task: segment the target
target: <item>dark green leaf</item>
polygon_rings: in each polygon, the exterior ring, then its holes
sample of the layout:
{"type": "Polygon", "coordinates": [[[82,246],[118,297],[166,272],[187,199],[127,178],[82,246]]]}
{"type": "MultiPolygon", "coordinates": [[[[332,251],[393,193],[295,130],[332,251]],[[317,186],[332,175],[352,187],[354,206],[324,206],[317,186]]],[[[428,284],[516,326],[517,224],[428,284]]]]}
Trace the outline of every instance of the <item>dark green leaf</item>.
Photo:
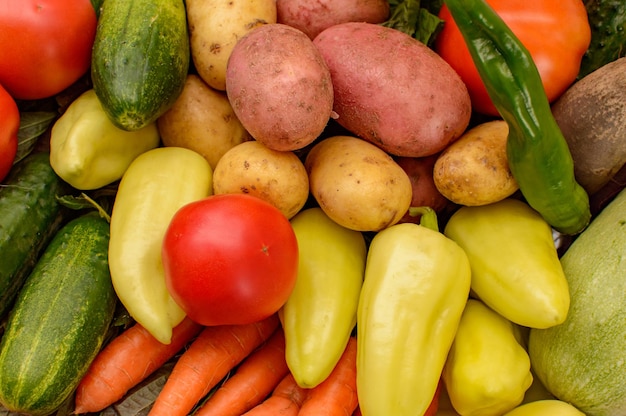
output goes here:
{"type": "Polygon", "coordinates": [[[37,141],[48,128],[57,115],[55,112],[41,111],[35,111],[31,112],[20,112],[20,126],[18,132],[18,149],[14,164],[16,163],[31,153],[37,141]]]}
{"type": "Polygon", "coordinates": [[[433,0],[429,1],[421,0],[403,0],[399,2],[390,2],[390,18],[381,25],[401,31],[431,47],[436,36],[443,26],[443,22],[437,15],[443,3],[442,0],[433,0]]]}

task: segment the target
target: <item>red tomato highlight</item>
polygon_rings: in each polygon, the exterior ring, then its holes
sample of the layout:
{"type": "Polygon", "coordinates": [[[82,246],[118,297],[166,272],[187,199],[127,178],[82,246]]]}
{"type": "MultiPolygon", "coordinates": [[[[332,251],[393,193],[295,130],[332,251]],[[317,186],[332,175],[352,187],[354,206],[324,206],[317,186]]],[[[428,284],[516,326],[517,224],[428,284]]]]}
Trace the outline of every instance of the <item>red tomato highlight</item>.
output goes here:
{"type": "Polygon", "coordinates": [[[97,20],[95,10],[89,0],[0,0],[0,68],[0,83],[16,99],[30,100],[50,97],[64,90],[86,73],[91,63],[91,51],[96,32],[97,20]]]}
{"type": "Polygon", "coordinates": [[[286,301],[294,288],[298,266],[298,250],[296,237],[289,221],[276,207],[257,197],[244,194],[223,194],[208,197],[185,205],[174,215],[164,237],[162,255],[167,287],[174,299],[187,314],[189,318],[203,325],[246,324],[261,320],[278,311],[286,301]]]}
{"type": "Polygon", "coordinates": [[[16,156],[18,145],[18,133],[20,122],[20,114],[17,106],[14,100],[2,86],[0,86],[0,181],[5,179],[12,167],[16,156]]]}

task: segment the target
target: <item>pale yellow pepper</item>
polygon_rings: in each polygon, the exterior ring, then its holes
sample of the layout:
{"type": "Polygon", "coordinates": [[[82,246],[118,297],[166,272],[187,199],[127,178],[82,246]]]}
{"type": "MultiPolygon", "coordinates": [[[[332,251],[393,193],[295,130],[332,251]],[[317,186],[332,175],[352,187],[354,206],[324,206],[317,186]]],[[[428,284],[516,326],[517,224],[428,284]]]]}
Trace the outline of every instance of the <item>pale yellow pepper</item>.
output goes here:
{"type": "Polygon", "coordinates": [[[585,414],[572,405],[566,402],[554,399],[548,399],[546,400],[542,400],[531,402],[521,405],[506,413],[502,416],[585,416],[585,414]]]}
{"type": "Polygon", "coordinates": [[[444,234],[459,244],[467,254],[470,261],[472,272],[471,288],[478,298],[501,315],[518,325],[534,328],[547,328],[562,323],[568,315],[570,300],[569,287],[563,271],[553,239],[551,227],[540,215],[525,202],[512,198],[508,198],[492,204],[471,207],[463,206],[454,213],[446,224],[444,234]]]}
{"type": "Polygon", "coordinates": [[[161,342],[166,344],[170,342],[173,328],[184,319],[185,314],[172,298],[166,287],[161,255],[163,239],[167,228],[177,210],[187,203],[209,196],[212,192],[212,170],[207,160],[195,151],[177,147],[161,147],[145,152],[133,161],[121,179],[114,203],[110,222],[109,265],[114,288],[120,300],[132,317],[161,342]]]}
{"type": "Polygon", "coordinates": [[[160,138],[156,123],[152,123],[139,130],[130,132],[116,127],[107,116],[93,89],[89,89],[74,100],[52,127],[50,141],[50,164],[58,176],[75,188],[81,190],[90,190],[99,188],[119,180],[130,164],[137,156],[160,145],[160,138]]]}
{"type": "Polygon", "coordinates": [[[292,218],[291,223],[297,238],[299,251],[299,263],[297,281],[294,289],[280,312],[285,338],[286,361],[296,381],[301,387],[310,388],[317,386],[328,377],[343,353],[356,323],[357,308],[364,275],[366,256],[366,243],[363,233],[343,227],[332,220],[317,206],[300,212],[292,218]]]}
{"type": "Polygon", "coordinates": [[[462,315],[453,344],[450,350],[442,375],[452,405],[461,416],[499,416],[519,405],[523,400],[525,393],[533,381],[528,353],[517,340],[514,324],[491,309],[479,300],[469,299],[462,315]]]}
{"type": "Polygon", "coordinates": [[[388,227],[374,236],[369,247],[364,281],[357,313],[357,389],[361,411],[366,416],[412,416],[424,414],[431,402],[438,385],[447,355],[453,341],[470,290],[470,266],[464,251],[455,243],[436,230],[412,223],[403,223],[388,227]]]}

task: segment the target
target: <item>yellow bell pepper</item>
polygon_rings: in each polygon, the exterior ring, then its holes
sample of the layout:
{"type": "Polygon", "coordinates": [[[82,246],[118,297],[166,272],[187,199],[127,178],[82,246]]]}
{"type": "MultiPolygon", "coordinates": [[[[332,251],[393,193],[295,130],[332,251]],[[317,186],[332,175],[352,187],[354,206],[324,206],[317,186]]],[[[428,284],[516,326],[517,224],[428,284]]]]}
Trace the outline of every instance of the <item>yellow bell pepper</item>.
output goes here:
{"type": "Polygon", "coordinates": [[[357,307],[364,276],[365,263],[367,250],[363,233],[342,227],[331,219],[319,207],[303,210],[290,220],[297,238],[299,251],[299,264],[296,284],[290,296],[280,312],[285,338],[286,361],[297,383],[303,388],[313,388],[326,379],[337,363],[345,349],[356,322],[357,307]]]}
{"type": "Polygon", "coordinates": [[[453,214],[445,227],[444,234],[459,244],[466,252],[470,261],[472,272],[471,290],[487,305],[514,323],[531,328],[545,328],[560,324],[565,320],[569,309],[569,289],[553,239],[551,227],[541,216],[526,203],[512,197],[492,204],[482,206],[462,207],[453,214]]]}
{"type": "Polygon", "coordinates": [[[479,300],[469,298],[462,316],[442,374],[451,403],[457,412],[463,416],[499,416],[522,403],[525,393],[532,383],[533,379],[530,368],[530,360],[527,352],[517,340],[514,324],[491,309],[479,300]]]}
{"type": "Polygon", "coordinates": [[[527,403],[519,406],[504,414],[503,416],[585,416],[585,414],[570,404],[566,402],[554,399],[547,399],[527,403]]]}
{"type": "Polygon", "coordinates": [[[100,188],[120,179],[132,161],[138,156],[148,150],[155,148],[159,145],[160,138],[156,123],[152,123],[139,130],[131,132],[120,129],[113,124],[104,111],[93,89],[89,89],[72,102],[60,118],[56,121],[51,130],[50,143],[50,164],[58,176],[77,189],[88,190],[100,188]]]}
{"type": "Polygon", "coordinates": [[[436,230],[414,223],[404,223],[391,226],[377,233],[373,238],[369,248],[363,285],[357,313],[357,390],[362,414],[369,416],[412,416],[424,414],[433,398],[470,289],[470,266],[466,255],[458,245],[436,230]]]}
{"type": "Polygon", "coordinates": [[[212,170],[206,159],[192,150],[176,147],[161,147],[144,152],[133,161],[121,179],[114,203],[110,221],[109,266],[115,291],[130,315],[162,343],[169,344],[173,328],[185,318],[185,313],[175,302],[167,290],[161,256],[163,238],[173,216],[178,209],[187,203],[204,198],[212,193],[212,170]]]}

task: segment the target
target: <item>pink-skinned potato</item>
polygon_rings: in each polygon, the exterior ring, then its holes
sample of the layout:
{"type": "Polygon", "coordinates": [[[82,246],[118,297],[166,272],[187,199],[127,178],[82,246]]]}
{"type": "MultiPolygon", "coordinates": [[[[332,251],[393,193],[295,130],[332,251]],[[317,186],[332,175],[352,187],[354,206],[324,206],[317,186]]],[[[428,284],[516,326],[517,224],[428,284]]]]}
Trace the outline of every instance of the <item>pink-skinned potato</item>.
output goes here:
{"type": "Polygon", "coordinates": [[[313,39],[323,30],[336,24],[348,22],[358,22],[381,23],[389,18],[390,6],[388,0],[277,0],[276,3],[278,23],[283,23],[299,29],[313,39]]]}
{"type": "Polygon", "coordinates": [[[288,25],[276,23],[258,26],[240,39],[231,52],[226,71],[226,92],[235,114],[251,136],[271,149],[279,151],[293,151],[303,148],[314,141],[324,130],[332,114],[334,94],[330,73],[321,55],[309,37],[301,31],[288,25]]]}
{"type": "MultiPolygon", "coordinates": [[[[412,194],[411,207],[427,207],[432,208],[437,214],[452,204],[437,188],[434,179],[434,167],[439,154],[435,154],[424,157],[394,157],[396,162],[407,174],[411,182],[412,188],[412,194]]],[[[406,222],[419,223],[421,215],[411,216],[408,211],[400,220],[400,223],[406,222]]]]}
{"type": "Polygon", "coordinates": [[[330,71],[334,90],[334,109],[338,123],[354,134],[373,143],[394,156],[417,157],[428,156],[439,152],[459,137],[469,125],[471,114],[471,103],[467,88],[457,73],[440,57],[424,44],[399,30],[364,22],[349,22],[332,26],[321,32],[313,41],[324,58],[330,71]]]}

